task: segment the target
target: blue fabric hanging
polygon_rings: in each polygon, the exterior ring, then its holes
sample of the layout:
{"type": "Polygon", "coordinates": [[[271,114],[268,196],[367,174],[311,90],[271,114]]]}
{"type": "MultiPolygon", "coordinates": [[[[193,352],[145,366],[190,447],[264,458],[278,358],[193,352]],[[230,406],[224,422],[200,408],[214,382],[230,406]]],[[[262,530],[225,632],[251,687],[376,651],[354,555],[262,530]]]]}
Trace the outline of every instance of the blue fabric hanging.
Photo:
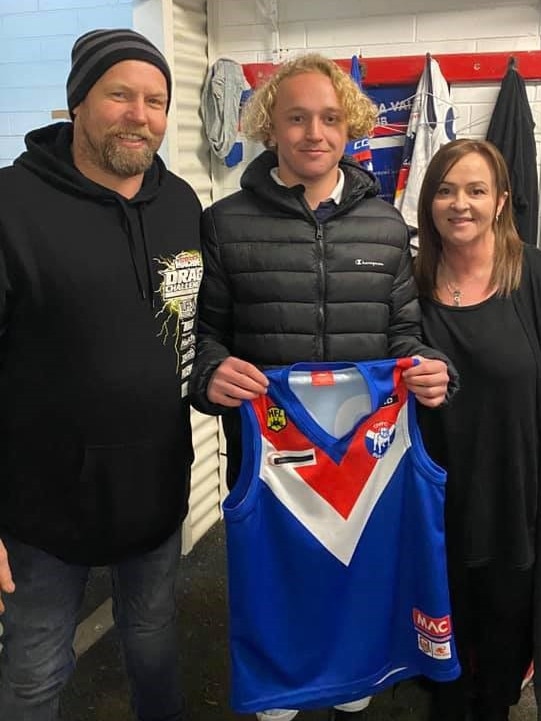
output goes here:
{"type": "MultiPolygon", "coordinates": [[[[368,136],[363,137],[351,140],[347,143],[345,150],[345,154],[350,156],[357,160],[362,167],[370,171],[373,171],[372,154],[368,136]]],[[[358,57],[355,54],[351,59],[350,75],[356,83],[361,91],[363,90],[362,81],[362,73],[358,57]]]]}

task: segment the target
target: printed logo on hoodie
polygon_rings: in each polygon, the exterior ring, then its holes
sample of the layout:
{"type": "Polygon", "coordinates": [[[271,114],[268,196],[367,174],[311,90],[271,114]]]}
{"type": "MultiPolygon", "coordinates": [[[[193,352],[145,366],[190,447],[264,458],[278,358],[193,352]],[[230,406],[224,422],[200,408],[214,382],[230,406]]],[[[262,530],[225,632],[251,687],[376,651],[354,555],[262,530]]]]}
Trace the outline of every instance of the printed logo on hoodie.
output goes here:
{"type": "Polygon", "coordinates": [[[201,253],[197,250],[183,251],[172,257],[161,258],[157,259],[164,269],[159,271],[163,278],[159,290],[162,300],[162,307],[157,316],[164,315],[160,335],[165,342],[172,335],[177,359],[177,367],[181,380],[181,396],[185,397],[188,392],[188,380],[191,372],[195,350],[195,318],[197,306],[197,297],[202,278],[203,268],[201,253]]]}

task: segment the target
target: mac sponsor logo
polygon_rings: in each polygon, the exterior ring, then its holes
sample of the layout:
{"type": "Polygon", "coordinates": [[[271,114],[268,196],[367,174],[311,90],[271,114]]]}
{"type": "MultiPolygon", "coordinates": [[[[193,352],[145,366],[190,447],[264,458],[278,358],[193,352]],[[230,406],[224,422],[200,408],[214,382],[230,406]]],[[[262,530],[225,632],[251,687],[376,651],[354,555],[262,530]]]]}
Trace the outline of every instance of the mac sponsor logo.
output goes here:
{"type": "Polygon", "coordinates": [[[417,630],[423,632],[432,637],[438,639],[449,637],[451,633],[451,620],[449,615],[438,618],[434,618],[424,613],[415,607],[413,610],[413,623],[417,630]]]}

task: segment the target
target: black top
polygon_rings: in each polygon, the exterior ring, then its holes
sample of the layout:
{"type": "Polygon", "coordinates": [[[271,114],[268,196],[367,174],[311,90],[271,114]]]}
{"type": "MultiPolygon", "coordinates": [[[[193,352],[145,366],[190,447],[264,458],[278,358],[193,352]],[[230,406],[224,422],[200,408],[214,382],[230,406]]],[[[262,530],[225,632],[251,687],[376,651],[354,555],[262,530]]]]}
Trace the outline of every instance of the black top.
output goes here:
{"type": "Polygon", "coordinates": [[[22,541],[69,561],[91,565],[110,563],[155,547],[177,528],[186,511],[192,457],[187,382],[194,349],[195,299],[202,269],[199,251],[200,204],[193,190],[155,158],[137,195],[129,200],[81,175],[71,159],[72,123],[60,123],[32,132],[26,139],[28,149],[12,167],[0,169],[0,504],[0,538],[5,531],[22,541]]]}
{"type": "Polygon", "coordinates": [[[446,353],[457,368],[461,379],[461,389],[448,406],[436,411],[421,411],[420,417],[427,448],[431,456],[448,470],[446,516],[449,553],[471,567],[495,562],[522,568],[531,566],[535,522],[538,463],[537,454],[538,426],[536,404],[537,369],[533,352],[512,298],[493,297],[479,304],[460,308],[447,306],[435,301],[422,300],[426,341],[446,353]]]}

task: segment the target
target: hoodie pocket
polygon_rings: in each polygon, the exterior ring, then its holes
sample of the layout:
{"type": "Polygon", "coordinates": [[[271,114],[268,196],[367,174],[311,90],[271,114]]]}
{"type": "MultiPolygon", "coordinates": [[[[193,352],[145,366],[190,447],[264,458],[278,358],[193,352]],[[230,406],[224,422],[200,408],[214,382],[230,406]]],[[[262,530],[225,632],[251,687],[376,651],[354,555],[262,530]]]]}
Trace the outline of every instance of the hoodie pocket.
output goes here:
{"type": "Polygon", "coordinates": [[[155,538],[161,538],[177,524],[184,513],[189,484],[189,474],[190,458],[183,458],[181,442],[147,441],[114,445],[86,447],[79,480],[79,510],[82,526],[101,543],[112,548],[147,545],[155,538]]]}

